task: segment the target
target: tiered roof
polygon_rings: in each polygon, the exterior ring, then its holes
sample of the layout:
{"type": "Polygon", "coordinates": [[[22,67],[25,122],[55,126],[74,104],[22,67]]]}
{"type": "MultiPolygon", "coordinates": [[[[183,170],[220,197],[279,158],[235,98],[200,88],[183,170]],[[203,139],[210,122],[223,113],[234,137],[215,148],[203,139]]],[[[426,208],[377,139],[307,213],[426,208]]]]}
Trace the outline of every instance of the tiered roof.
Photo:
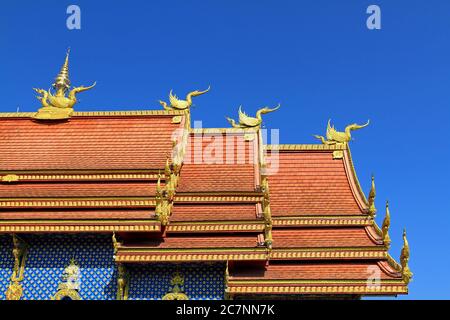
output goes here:
{"type": "Polygon", "coordinates": [[[375,224],[375,184],[367,200],[359,185],[347,141],[340,141],[346,137],[329,126],[326,139],[321,137],[323,144],[299,145],[263,145],[260,127],[261,115],[276,110],[263,108],[254,119],[240,111],[240,123],[230,120],[234,129],[191,129],[190,124],[190,99],[207,91],[190,93],[186,100],[179,100],[171,94],[170,104],[161,102],[166,110],[114,112],[53,112],[54,106],[45,106],[37,113],[0,113],[0,233],[72,233],[87,232],[114,233],[115,258],[118,263],[184,262],[191,261],[221,261],[226,263],[227,296],[269,295],[394,295],[407,293],[407,285],[411,276],[407,266],[410,250],[403,250],[401,266],[389,256],[389,216],[381,229],[375,224]],[[279,162],[267,161],[275,157],[279,162]]]}

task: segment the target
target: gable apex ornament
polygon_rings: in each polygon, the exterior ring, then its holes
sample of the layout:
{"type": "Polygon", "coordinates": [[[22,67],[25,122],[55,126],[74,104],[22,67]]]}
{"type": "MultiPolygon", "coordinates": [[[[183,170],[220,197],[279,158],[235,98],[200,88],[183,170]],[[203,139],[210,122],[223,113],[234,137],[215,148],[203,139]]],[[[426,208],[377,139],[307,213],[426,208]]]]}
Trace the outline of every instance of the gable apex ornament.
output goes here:
{"type": "Polygon", "coordinates": [[[184,101],[178,98],[174,93],[173,95],[173,90],[170,91],[169,96],[169,104],[164,101],[160,100],[159,99],[159,103],[163,106],[164,109],[169,111],[178,110],[185,110],[189,111],[189,110],[192,105],[192,97],[199,96],[204,94],[211,90],[209,85],[206,90],[202,91],[196,90],[191,92],[187,94],[187,95],[184,101]]]}
{"type": "Polygon", "coordinates": [[[322,136],[318,135],[313,135],[318,139],[325,145],[342,144],[346,144],[352,140],[351,135],[351,131],[357,130],[365,127],[369,125],[370,121],[369,119],[366,124],[360,125],[356,124],[356,123],[348,125],[345,129],[343,133],[336,130],[334,126],[331,125],[331,119],[328,120],[326,135],[326,138],[322,136]]]}
{"type": "Polygon", "coordinates": [[[73,113],[73,107],[77,101],[76,95],[81,92],[92,89],[96,85],[95,81],[93,85],[86,87],[82,86],[76,87],[69,91],[71,84],[69,77],[69,59],[70,49],[68,49],[64,63],[52,86],[55,91],[53,95],[50,89],[46,91],[42,89],[33,88],[34,91],[38,93],[37,99],[41,101],[42,106],[33,117],[34,119],[45,120],[58,120],[67,119],[71,117],[73,113]]]}
{"type": "Polygon", "coordinates": [[[262,114],[266,114],[278,110],[281,106],[279,103],[277,106],[273,108],[265,107],[262,108],[257,111],[255,117],[251,117],[247,115],[243,110],[242,112],[242,106],[239,107],[239,120],[237,123],[234,119],[227,117],[226,118],[233,128],[240,128],[244,129],[251,128],[260,128],[260,127],[262,123],[262,114]]]}

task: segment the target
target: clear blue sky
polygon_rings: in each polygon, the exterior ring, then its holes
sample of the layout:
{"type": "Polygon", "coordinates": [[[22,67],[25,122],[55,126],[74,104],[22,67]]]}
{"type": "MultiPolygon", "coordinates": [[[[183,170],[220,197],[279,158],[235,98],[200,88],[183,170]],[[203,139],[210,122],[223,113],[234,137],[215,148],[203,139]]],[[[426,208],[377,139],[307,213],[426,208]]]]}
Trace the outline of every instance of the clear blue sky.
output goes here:
{"type": "Polygon", "coordinates": [[[250,114],[263,105],[283,103],[280,110],[265,117],[267,128],[280,128],[281,143],[317,143],[311,134],[324,133],[327,120],[331,117],[340,129],[348,123],[372,120],[369,127],[356,133],[351,146],[358,175],[364,189],[368,192],[371,172],[376,174],[378,218],[380,224],[384,214],[384,200],[390,199],[392,220],[391,232],[393,256],[398,260],[402,228],[406,226],[411,249],[410,267],[416,276],[410,286],[410,298],[450,298],[449,255],[450,204],[448,159],[450,155],[449,125],[450,111],[450,2],[444,0],[372,1],[352,0],[270,1],[266,0],[250,1],[82,1],[16,1],[2,2],[0,9],[0,111],[35,111],[40,106],[31,87],[48,88],[62,64],[67,46],[71,48],[71,81],[77,85],[99,81],[94,90],[81,94],[76,110],[160,109],[157,99],[166,98],[170,89],[183,96],[187,91],[212,86],[211,92],[196,99],[193,119],[202,120],[205,127],[227,126],[225,115],[235,116],[240,103],[250,114]],[[366,29],[366,9],[371,3],[381,6],[382,30],[366,29]],[[66,7],[75,3],[81,7],[81,30],[67,30],[66,25],[66,7]]]}

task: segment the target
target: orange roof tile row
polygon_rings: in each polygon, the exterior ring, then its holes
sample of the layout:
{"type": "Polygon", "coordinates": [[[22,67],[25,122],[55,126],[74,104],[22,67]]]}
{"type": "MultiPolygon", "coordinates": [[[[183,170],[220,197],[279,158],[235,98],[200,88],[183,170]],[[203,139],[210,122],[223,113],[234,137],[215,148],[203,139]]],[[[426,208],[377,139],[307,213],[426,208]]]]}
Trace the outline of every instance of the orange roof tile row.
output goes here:
{"type": "Polygon", "coordinates": [[[372,279],[375,273],[381,279],[394,279],[401,280],[401,276],[395,277],[387,273],[379,266],[377,262],[339,262],[332,263],[307,263],[285,264],[271,264],[264,269],[258,268],[246,268],[241,266],[230,269],[230,281],[255,280],[319,280],[363,280],[372,279]]]}
{"type": "Polygon", "coordinates": [[[47,209],[34,209],[29,211],[22,210],[6,211],[0,211],[0,220],[32,220],[36,219],[43,220],[66,220],[79,219],[94,220],[117,219],[153,219],[155,216],[154,210],[132,210],[130,209],[126,210],[120,209],[116,210],[106,209],[98,209],[94,210],[90,209],[84,210],[63,210],[59,209],[55,210],[47,209]]]}
{"type": "Polygon", "coordinates": [[[256,173],[254,157],[256,150],[254,141],[244,141],[244,134],[232,135],[230,139],[224,135],[220,134],[223,139],[217,145],[213,144],[215,140],[211,140],[209,136],[204,137],[195,135],[191,135],[188,144],[186,152],[185,162],[182,169],[180,183],[178,189],[179,192],[196,192],[229,191],[235,192],[246,191],[254,191],[256,186],[256,173]]]}
{"type": "Polygon", "coordinates": [[[190,205],[186,204],[175,204],[170,221],[174,222],[185,221],[220,221],[251,220],[255,220],[257,216],[256,204],[221,204],[223,205],[216,204],[194,204],[190,205]]]}
{"type": "Polygon", "coordinates": [[[279,152],[279,168],[276,174],[269,176],[271,206],[272,216],[307,215],[349,215],[362,214],[355,199],[351,190],[342,159],[333,159],[332,151],[325,151],[321,152],[313,151],[301,151],[297,152],[279,152]]]}
{"type": "Polygon", "coordinates": [[[13,185],[9,184],[0,184],[0,198],[56,198],[60,197],[64,198],[71,197],[75,198],[80,197],[141,197],[154,197],[156,192],[156,181],[147,182],[104,182],[56,183],[17,183],[13,185]]]}
{"type": "Polygon", "coordinates": [[[140,251],[147,249],[172,249],[195,248],[212,248],[216,249],[223,248],[254,248],[258,247],[259,237],[252,235],[242,235],[220,236],[202,236],[193,237],[191,236],[186,237],[178,236],[167,237],[151,241],[144,242],[134,245],[130,243],[121,248],[124,250],[134,250],[136,249],[140,251]]]}
{"type": "Polygon", "coordinates": [[[2,118],[0,122],[0,141],[1,149],[0,166],[1,170],[63,170],[86,169],[152,169],[163,168],[167,154],[170,154],[172,148],[171,135],[181,125],[172,123],[172,116],[159,116],[157,117],[138,117],[84,118],[76,117],[64,122],[38,122],[25,118],[12,119],[2,118]]]}
{"type": "Polygon", "coordinates": [[[275,229],[272,231],[273,243],[273,248],[304,248],[335,247],[372,247],[378,245],[369,239],[364,227],[357,227],[351,228],[341,227],[339,228],[307,228],[290,230],[284,229],[275,229]]]}

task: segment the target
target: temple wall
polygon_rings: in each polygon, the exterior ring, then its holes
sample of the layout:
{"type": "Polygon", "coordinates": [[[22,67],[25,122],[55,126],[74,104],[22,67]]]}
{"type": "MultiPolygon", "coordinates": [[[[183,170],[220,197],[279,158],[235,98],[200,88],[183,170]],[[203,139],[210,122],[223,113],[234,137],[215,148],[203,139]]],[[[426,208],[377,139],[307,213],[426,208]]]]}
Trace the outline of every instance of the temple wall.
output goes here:
{"type": "Polygon", "coordinates": [[[9,285],[13,267],[14,264],[12,252],[13,245],[11,236],[0,235],[0,300],[5,300],[5,293],[9,285]]]}
{"type": "Polygon", "coordinates": [[[132,265],[128,266],[128,270],[130,277],[129,300],[154,300],[161,299],[172,287],[170,282],[174,274],[178,272],[184,276],[184,283],[183,290],[190,300],[216,300],[224,298],[225,284],[224,274],[226,266],[222,263],[194,263],[190,264],[162,264],[140,265],[132,265]]]}
{"type": "MultiPolygon", "coordinates": [[[[24,275],[22,300],[47,300],[52,298],[58,290],[58,286],[62,281],[63,272],[73,257],[80,267],[80,285],[79,294],[83,300],[116,300],[117,284],[117,268],[113,258],[113,247],[110,235],[20,235],[29,246],[24,275]]],[[[129,300],[151,300],[160,299],[172,289],[171,279],[177,271],[184,276],[184,284],[181,288],[190,299],[197,300],[224,299],[225,285],[224,274],[226,266],[222,263],[192,263],[188,264],[168,264],[126,265],[129,276],[129,300]]],[[[13,266],[12,246],[12,239],[10,235],[0,235],[0,300],[4,300],[6,291],[9,284],[13,266]]]]}

